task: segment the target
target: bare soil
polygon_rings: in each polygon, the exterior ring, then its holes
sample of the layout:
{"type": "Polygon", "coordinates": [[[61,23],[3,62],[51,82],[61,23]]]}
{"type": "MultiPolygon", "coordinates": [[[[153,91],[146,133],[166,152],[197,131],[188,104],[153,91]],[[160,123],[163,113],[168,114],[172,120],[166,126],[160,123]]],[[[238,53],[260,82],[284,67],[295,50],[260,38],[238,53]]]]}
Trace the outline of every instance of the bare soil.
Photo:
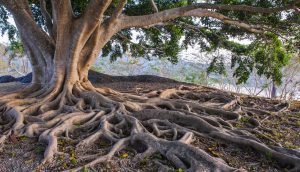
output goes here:
{"type": "MultiPolygon", "coordinates": [[[[300,151],[300,102],[290,102],[289,112],[285,112],[273,114],[247,114],[247,117],[242,118],[234,124],[236,128],[245,130],[253,128],[252,122],[248,117],[249,115],[259,121],[263,129],[258,129],[256,136],[268,145],[273,145],[275,142],[283,147],[295,149],[300,151]]],[[[248,171],[285,171],[287,170],[271,159],[272,155],[263,155],[247,147],[240,147],[231,143],[227,143],[220,140],[197,137],[192,144],[210,153],[212,156],[221,158],[228,164],[233,167],[247,170],[248,171]]],[[[18,137],[14,138],[10,138],[6,141],[5,145],[0,153],[0,172],[25,172],[33,171],[39,165],[43,158],[43,153],[46,146],[38,142],[37,138],[18,137]]],[[[92,72],[89,76],[95,87],[107,87],[122,92],[126,92],[137,95],[141,95],[156,90],[161,90],[169,88],[177,88],[182,85],[191,86],[191,84],[181,83],[170,79],[153,76],[134,76],[130,77],[112,76],[92,72]]],[[[145,148],[136,145],[130,147],[117,153],[110,162],[101,163],[92,168],[82,170],[84,171],[105,171],[109,172],[134,171],[141,171],[145,172],[158,170],[158,163],[173,166],[164,156],[156,154],[139,162],[134,162],[133,157],[137,154],[137,150],[145,148]]],[[[71,155],[66,158],[64,155],[56,156],[54,162],[41,167],[36,171],[62,171],[71,167],[77,167],[85,162],[77,161],[76,157],[80,156],[80,152],[74,152],[72,141],[66,139],[64,140],[60,139],[58,143],[60,151],[71,155]]],[[[204,93],[213,97],[215,94],[226,96],[234,95],[239,97],[244,106],[256,104],[258,109],[265,110],[270,110],[278,108],[279,101],[263,98],[231,93],[207,87],[197,86],[196,93],[204,93]]],[[[104,140],[96,143],[91,147],[87,148],[86,152],[93,152],[93,150],[102,150],[104,155],[112,145],[104,140]]],[[[0,91],[9,91],[22,88],[26,85],[17,82],[0,84],[0,91]]],[[[208,104],[213,107],[215,102],[209,99],[208,104]]],[[[181,169],[172,168],[176,171],[181,171],[181,169]]]]}

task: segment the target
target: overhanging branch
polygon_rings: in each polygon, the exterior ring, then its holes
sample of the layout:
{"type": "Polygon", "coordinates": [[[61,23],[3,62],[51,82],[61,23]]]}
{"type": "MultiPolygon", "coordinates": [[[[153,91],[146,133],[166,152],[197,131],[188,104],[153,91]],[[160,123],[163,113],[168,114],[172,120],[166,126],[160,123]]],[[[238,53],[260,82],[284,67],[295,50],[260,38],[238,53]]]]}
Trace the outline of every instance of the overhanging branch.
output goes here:
{"type": "Polygon", "coordinates": [[[204,17],[204,16],[208,17],[212,17],[220,20],[227,24],[235,25],[245,29],[251,32],[259,33],[262,32],[259,28],[238,20],[231,19],[219,13],[210,10],[208,9],[215,10],[222,10],[239,11],[243,11],[257,13],[274,13],[284,11],[291,9],[296,9],[295,4],[300,0],[297,0],[289,5],[281,7],[264,8],[260,7],[256,7],[244,5],[225,5],[219,4],[199,3],[192,5],[166,10],[152,14],[139,16],[122,16],[122,22],[120,22],[120,27],[123,29],[133,27],[149,27],[172,20],[179,17],[189,16],[204,17]]]}

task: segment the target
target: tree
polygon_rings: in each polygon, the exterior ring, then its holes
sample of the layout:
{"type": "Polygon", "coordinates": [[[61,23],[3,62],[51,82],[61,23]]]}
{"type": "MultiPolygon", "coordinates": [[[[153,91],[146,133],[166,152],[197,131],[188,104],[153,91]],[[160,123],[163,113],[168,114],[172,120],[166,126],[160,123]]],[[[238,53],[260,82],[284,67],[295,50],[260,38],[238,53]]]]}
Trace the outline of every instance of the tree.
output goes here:
{"type": "Polygon", "coordinates": [[[191,101],[192,90],[186,88],[166,90],[162,92],[152,92],[158,96],[152,99],[150,95],[138,96],[122,93],[106,88],[95,88],[88,80],[88,72],[101,50],[103,55],[109,55],[114,59],[121,56],[123,52],[130,51],[133,56],[148,55],[154,55],[167,58],[173,62],[177,62],[177,55],[181,48],[196,44],[201,44],[203,50],[213,51],[219,48],[223,48],[231,50],[235,56],[234,60],[241,66],[236,73],[244,81],[252,67],[257,67],[261,74],[265,74],[270,77],[279,78],[279,68],[287,58],[286,46],[292,46],[299,45],[299,0],[291,1],[230,1],[226,0],[209,3],[201,3],[191,0],[163,0],[159,1],[113,0],[93,0],[87,1],[71,0],[0,0],[1,19],[0,21],[2,32],[9,32],[12,39],[16,39],[18,33],[31,63],[33,71],[33,79],[31,84],[23,90],[2,96],[0,106],[1,112],[1,134],[0,143],[12,134],[33,137],[39,136],[39,140],[47,142],[47,148],[44,155],[44,162],[52,161],[54,155],[58,154],[57,139],[64,134],[68,137],[68,132],[74,132],[76,124],[80,124],[79,130],[82,134],[77,145],[78,149],[91,144],[101,138],[105,138],[115,143],[110,152],[106,156],[96,157],[86,165],[90,166],[111,158],[115,152],[132,143],[139,143],[147,146],[147,150],[137,156],[141,158],[149,156],[155,152],[159,152],[165,156],[177,166],[192,171],[218,170],[225,171],[230,171],[235,169],[224,162],[190,145],[194,135],[216,138],[237,144],[251,147],[265,154],[271,153],[273,158],[281,163],[291,165],[294,171],[300,170],[300,157],[293,155],[293,150],[277,147],[270,147],[265,145],[253,136],[248,136],[244,132],[237,133],[229,122],[221,118],[213,116],[208,119],[205,114],[225,115],[229,119],[237,119],[241,116],[235,112],[229,110],[232,105],[238,105],[235,100],[224,105],[225,109],[214,109],[202,106],[191,101]],[[242,38],[250,35],[256,41],[248,46],[243,46],[230,40],[233,36],[242,38]],[[276,56],[269,57],[262,49],[266,47],[276,46],[275,52],[276,56]],[[17,32],[7,21],[10,13],[16,24],[17,32]],[[173,134],[173,141],[165,140],[159,137],[168,134],[173,134]],[[190,101],[177,99],[172,100],[176,96],[185,95],[190,101]],[[133,31],[140,33],[137,37],[138,42],[132,41],[134,37],[133,31]],[[290,38],[283,46],[283,38],[290,38]],[[183,44],[179,43],[184,35],[183,44]],[[146,128],[152,128],[153,134],[146,128]]]}

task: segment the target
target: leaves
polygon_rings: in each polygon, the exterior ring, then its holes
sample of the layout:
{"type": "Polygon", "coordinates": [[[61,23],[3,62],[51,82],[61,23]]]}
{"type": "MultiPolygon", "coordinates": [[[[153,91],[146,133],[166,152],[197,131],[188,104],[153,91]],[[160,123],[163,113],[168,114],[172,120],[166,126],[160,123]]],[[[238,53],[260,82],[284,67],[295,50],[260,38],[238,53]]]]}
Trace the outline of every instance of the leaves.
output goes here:
{"type": "Polygon", "coordinates": [[[73,165],[77,165],[78,163],[77,159],[75,157],[71,157],[70,160],[71,164],[73,165]]]}
{"type": "Polygon", "coordinates": [[[126,158],[130,155],[129,154],[125,152],[124,154],[123,152],[120,156],[120,158],[126,158]]]}
{"type": "Polygon", "coordinates": [[[223,154],[222,153],[218,151],[218,145],[219,147],[218,143],[215,143],[211,145],[208,149],[210,153],[217,157],[219,157],[223,154]]]}
{"type": "Polygon", "coordinates": [[[12,132],[9,136],[9,140],[14,144],[17,144],[18,142],[17,136],[13,133],[12,132]]]}
{"type": "Polygon", "coordinates": [[[184,172],[184,170],[182,168],[178,168],[177,172],[184,172]]]}
{"type": "Polygon", "coordinates": [[[70,151],[70,159],[69,159],[72,165],[77,165],[78,163],[78,162],[75,156],[75,152],[72,148],[70,151]]]}
{"type": "Polygon", "coordinates": [[[21,141],[25,141],[28,140],[28,137],[24,136],[21,136],[17,138],[21,141]]]}
{"type": "Polygon", "coordinates": [[[33,161],[33,159],[27,159],[29,160],[25,160],[24,163],[27,164],[34,162],[33,161]]]}
{"type": "Polygon", "coordinates": [[[85,166],[84,166],[82,170],[82,172],[89,172],[88,168],[85,166]]]}

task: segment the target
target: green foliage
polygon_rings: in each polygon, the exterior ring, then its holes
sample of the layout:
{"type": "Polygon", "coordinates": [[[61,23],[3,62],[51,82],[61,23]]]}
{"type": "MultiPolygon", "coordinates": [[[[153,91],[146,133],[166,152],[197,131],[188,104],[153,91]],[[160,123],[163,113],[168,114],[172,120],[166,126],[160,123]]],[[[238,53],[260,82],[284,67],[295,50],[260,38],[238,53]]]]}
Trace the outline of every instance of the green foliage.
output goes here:
{"type": "Polygon", "coordinates": [[[273,156],[272,152],[267,152],[266,151],[265,156],[268,161],[271,161],[273,156]]]}
{"type": "Polygon", "coordinates": [[[73,165],[77,165],[78,163],[78,162],[75,156],[75,151],[72,149],[70,152],[70,158],[69,159],[71,164],[73,165]]]}
{"type": "Polygon", "coordinates": [[[214,57],[207,70],[207,71],[209,74],[213,72],[224,75],[226,75],[225,63],[224,62],[224,57],[221,57],[221,58],[217,56],[214,56],[214,57]]]}
{"type": "Polygon", "coordinates": [[[207,77],[207,72],[203,71],[190,71],[186,74],[185,75],[185,82],[187,82],[195,84],[207,85],[208,84],[207,77]]]}
{"type": "Polygon", "coordinates": [[[15,40],[11,41],[8,47],[9,51],[13,52],[14,54],[18,53],[19,54],[24,54],[24,48],[22,42],[18,40],[15,40]]]}
{"type": "Polygon", "coordinates": [[[82,172],[89,172],[88,168],[85,166],[84,166],[82,170],[82,172]]]}
{"type": "MultiPolygon", "coordinates": [[[[255,67],[259,75],[263,75],[271,79],[278,84],[280,84],[282,75],[281,68],[286,65],[290,57],[290,53],[298,51],[300,47],[300,14],[293,11],[267,14],[263,14],[240,11],[222,10],[214,10],[233,19],[244,21],[251,25],[262,25],[267,28],[272,32],[264,34],[254,34],[232,25],[228,25],[219,20],[214,19],[210,17],[181,17],[174,20],[170,21],[165,25],[161,25],[149,28],[132,28],[121,31],[112,38],[105,46],[102,50],[102,56],[110,56],[112,62],[123,56],[124,52],[129,52],[134,57],[144,57],[150,59],[154,56],[169,60],[173,63],[178,63],[178,53],[182,50],[191,46],[199,45],[202,51],[214,52],[220,49],[225,49],[232,52],[231,61],[231,67],[235,69],[234,75],[240,84],[246,82],[255,67]],[[247,38],[253,42],[249,45],[243,45],[232,41],[232,38],[241,40],[247,38]]],[[[10,14],[3,6],[0,6],[0,30],[2,34],[6,33],[9,35],[12,51],[22,52],[24,51],[18,40],[17,31],[15,27],[8,22],[10,14]]],[[[232,0],[218,0],[210,3],[218,4],[243,5],[249,5],[259,7],[280,7],[290,4],[292,0],[232,0]]],[[[123,13],[128,16],[153,14],[153,10],[149,0],[129,0],[124,8],[123,13]]],[[[185,6],[200,2],[196,0],[155,0],[159,11],[185,6]]],[[[208,69],[208,73],[215,72],[226,76],[226,65],[224,56],[215,56],[208,69]]],[[[42,29],[46,31],[45,21],[41,14],[39,1],[35,0],[29,0],[30,6],[35,20],[42,29]]],[[[75,16],[79,16],[83,14],[90,0],[71,0],[75,16]]],[[[120,1],[121,0],[113,0],[104,15],[110,16],[120,1]]],[[[52,10],[50,1],[46,0],[46,7],[50,15],[52,10]]],[[[296,5],[300,7],[300,3],[296,5]]]]}
{"type": "Polygon", "coordinates": [[[271,33],[267,33],[266,35],[267,39],[265,42],[263,40],[255,41],[250,47],[250,56],[252,56],[254,60],[254,66],[257,70],[257,74],[261,76],[264,75],[269,79],[269,78],[277,84],[281,84],[282,73],[281,72],[281,68],[288,64],[288,62],[292,56],[291,55],[285,48],[285,47],[280,39],[276,35],[271,33]]]}
{"type": "Polygon", "coordinates": [[[177,172],[184,172],[184,170],[182,168],[178,168],[177,172]]]}
{"type": "Polygon", "coordinates": [[[0,6],[0,27],[1,35],[3,36],[4,33],[7,33],[10,40],[13,39],[14,39],[15,35],[17,32],[16,28],[10,23],[9,24],[8,18],[9,20],[9,12],[2,6],[0,6]]]}

